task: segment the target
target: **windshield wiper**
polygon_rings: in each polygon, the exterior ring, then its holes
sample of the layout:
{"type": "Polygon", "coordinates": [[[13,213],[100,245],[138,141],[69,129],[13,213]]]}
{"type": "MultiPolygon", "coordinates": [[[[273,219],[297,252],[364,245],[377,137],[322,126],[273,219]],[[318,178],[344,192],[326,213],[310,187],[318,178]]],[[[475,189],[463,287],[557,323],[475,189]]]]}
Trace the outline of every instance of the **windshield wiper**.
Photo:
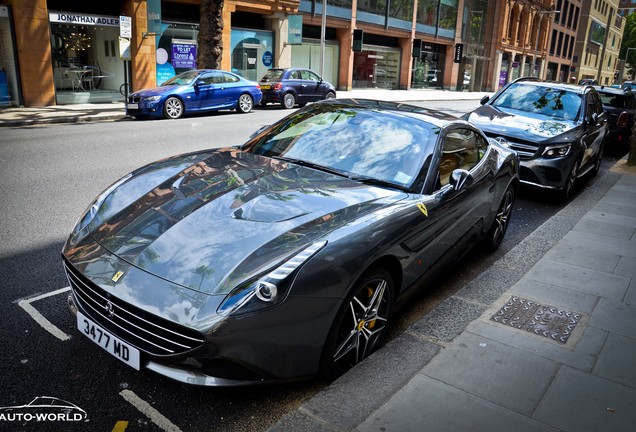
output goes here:
{"type": "Polygon", "coordinates": [[[350,178],[352,177],[349,173],[341,171],[310,162],[305,160],[299,159],[280,156],[271,156],[272,158],[283,161],[311,168],[333,174],[343,177],[350,178]]]}
{"type": "Polygon", "coordinates": [[[402,191],[410,191],[406,186],[399,185],[375,178],[366,176],[359,176],[353,175],[349,177],[350,179],[356,181],[369,185],[380,186],[382,187],[396,189],[402,191]]]}

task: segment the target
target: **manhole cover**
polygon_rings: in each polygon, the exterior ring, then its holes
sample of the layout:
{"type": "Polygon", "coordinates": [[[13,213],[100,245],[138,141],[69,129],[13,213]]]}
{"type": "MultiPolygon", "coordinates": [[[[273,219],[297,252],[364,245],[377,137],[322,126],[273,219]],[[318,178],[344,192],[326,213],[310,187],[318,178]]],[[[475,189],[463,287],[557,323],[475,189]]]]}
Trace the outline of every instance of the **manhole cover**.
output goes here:
{"type": "Polygon", "coordinates": [[[542,305],[536,302],[513,296],[498,312],[491,317],[492,321],[537,334],[543,336],[561,343],[566,343],[581,318],[581,314],[565,311],[549,305],[542,305]]]}

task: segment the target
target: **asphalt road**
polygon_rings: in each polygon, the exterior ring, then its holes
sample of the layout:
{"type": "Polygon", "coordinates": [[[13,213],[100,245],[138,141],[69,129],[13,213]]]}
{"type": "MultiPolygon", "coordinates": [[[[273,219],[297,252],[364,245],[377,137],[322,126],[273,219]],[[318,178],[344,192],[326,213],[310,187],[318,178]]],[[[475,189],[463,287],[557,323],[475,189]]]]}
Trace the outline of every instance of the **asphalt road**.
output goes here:
{"type": "MultiPolygon", "coordinates": [[[[92,198],[113,181],[141,165],[172,155],[206,148],[240,144],[255,130],[280,118],[290,112],[270,107],[244,115],[225,113],[167,121],[128,121],[0,129],[0,172],[2,176],[0,203],[0,336],[2,375],[0,379],[0,407],[26,404],[38,396],[54,396],[75,404],[88,413],[89,424],[58,424],[24,425],[23,430],[171,430],[173,426],[182,430],[262,431],[328,384],[318,379],[299,383],[244,389],[211,389],[190,387],[175,383],[149,372],[134,371],[91,344],[75,329],[76,324],[66,304],[67,286],[60,259],[60,251],[66,235],[92,198]],[[32,315],[48,320],[37,322],[32,315]]],[[[391,333],[394,337],[442,300],[458,290],[562,207],[558,201],[535,191],[523,189],[515,204],[512,223],[500,251],[486,256],[474,250],[457,266],[414,300],[395,323],[391,333]]],[[[420,105],[459,115],[475,107],[476,102],[429,102],[420,105]]],[[[19,429],[20,424],[11,423],[9,430],[19,429]]],[[[606,160],[603,170],[612,162],[606,160]]],[[[7,426],[0,421],[0,430],[7,426]]],[[[594,187],[591,181],[584,187],[594,187]]]]}

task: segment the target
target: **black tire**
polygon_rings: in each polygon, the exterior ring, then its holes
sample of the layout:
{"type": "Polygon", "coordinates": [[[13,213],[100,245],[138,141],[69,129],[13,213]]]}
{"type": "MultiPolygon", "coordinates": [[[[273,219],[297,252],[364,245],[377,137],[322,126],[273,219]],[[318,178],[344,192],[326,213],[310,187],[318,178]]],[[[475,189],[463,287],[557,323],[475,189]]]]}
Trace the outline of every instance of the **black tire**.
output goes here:
{"type": "Polygon", "coordinates": [[[296,100],[295,96],[291,93],[287,93],[283,96],[282,107],[286,109],[293,109],[296,104],[296,100]]]}
{"type": "Polygon", "coordinates": [[[179,98],[175,97],[169,97],[164,103],[163,114],[164,118],[175,119],[181,118],[184,112],[184,107],[183,103],[179,98]]]}
{"type": "Polygon", "coordinates": [[[254,104],[253,99],[249,94],[246,93],[241,95],[240,96],[237,101],[237,106],[236,111],[242,113],[246,113],[250,112],[253,108],[254,104]]]}
{"type": "Polygon", "coordinates": [[[325,99],[332,99],[336,97],[335,93],[331,92],[328,92],[325,97],[325,99]]]}
{"type": "Polygon", "coordinates": [[[511,184],[505,192],[492,225],[489,230],[486,237],[483,241],[484,248],[489,252],[495,252],[500,247],[510,222],[514,203],[515,191],[511,184]]]}
{"type": "Polygon", "coordinates": [[[563,202],[568,202],[570,199],[574,190],[580,167],[581,162],[578,158],[570,170],[566,182],[564,186],[560,192],[560,197],[563,202]]]}
{"type": "Polygon", "coordinates": [[[388,326],[393,306],[394,287],[391,275],[384,269],[378,268],[367,272],[357,281],[335,318],[323,350],[321,361],[321,375],[330,380],[335,379],[367,357],[378,348],[388,326]]]}

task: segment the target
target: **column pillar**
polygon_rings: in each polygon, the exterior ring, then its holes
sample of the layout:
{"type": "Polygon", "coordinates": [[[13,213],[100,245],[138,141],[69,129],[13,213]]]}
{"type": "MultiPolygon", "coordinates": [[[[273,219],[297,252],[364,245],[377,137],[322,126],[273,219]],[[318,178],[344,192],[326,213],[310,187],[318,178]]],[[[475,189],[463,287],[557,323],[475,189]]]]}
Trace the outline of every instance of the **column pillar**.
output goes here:
{"type": "Polygon", "coordinates": [[[156,86],[156,57],[155,36],[143,37],[143,33],[148,32],[147,5],[146,0],[128,0],[123,6],[123,15],[132,17],[131,59],[131,71],[130,82],[132,91],[136,91],[145,88],[156,86]]]}
{"type": "Polygon", "coordinates": [[[289,24],[287,15],[283,13],[276,13],[266,17],[268,21],[268,28],[274,32],[274,67],[284,68],[291,67],[291,46],[287,44],[288,38],[289,24]]]}

